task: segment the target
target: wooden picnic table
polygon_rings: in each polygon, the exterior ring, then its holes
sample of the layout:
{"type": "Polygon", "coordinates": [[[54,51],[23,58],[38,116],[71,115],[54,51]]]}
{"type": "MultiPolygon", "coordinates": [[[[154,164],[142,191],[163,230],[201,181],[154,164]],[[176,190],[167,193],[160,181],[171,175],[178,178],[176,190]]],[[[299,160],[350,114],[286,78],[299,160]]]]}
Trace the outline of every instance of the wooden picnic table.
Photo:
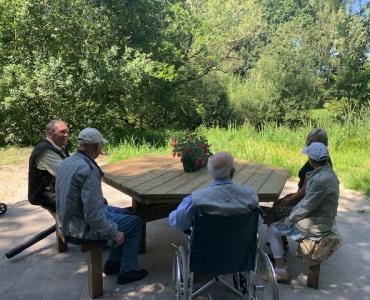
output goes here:
{"type": "MultiPolygon", "coordinates": [[[[132,208],[134,212],[142,218],[144,222],[148,222],[167,217],[170,211],[174,210],[181,201],[185,197],[193,191],[207,187],[212,180],[205,167],[195,172],[184,172],[181,161],[168,156],[158,156],[148,155],[118,162],[106,165],[102,167],[105,174],[102,180],[107,184],[132,197],[132,208]]],[[[256,188],[260,202],[273,202],[277,200],[289,176],[289,172],[284,169],[264,165],[244,160],[236,160],[236,171],[232,182],[244,185],[250,185],[256,188]]],[[[144,227],[141,251],[145,253],[145,225],[144,227]]]]}

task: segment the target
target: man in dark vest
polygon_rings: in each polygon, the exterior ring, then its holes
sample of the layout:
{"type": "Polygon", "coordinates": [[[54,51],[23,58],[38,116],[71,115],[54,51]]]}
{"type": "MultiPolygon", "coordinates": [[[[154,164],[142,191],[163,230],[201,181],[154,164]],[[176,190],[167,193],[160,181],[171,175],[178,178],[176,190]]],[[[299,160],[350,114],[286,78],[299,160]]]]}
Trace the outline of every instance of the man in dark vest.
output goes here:
{"type": "Polygon", "coordinates": [[[39,205],[53,212],[56,210],[55,201],[55,177],[57,169],[63,160],[69,156],[68,152],[65,148],[69,138],[69,129],[66,123],[61,120],[52,120],[47,126],[45,139],[35,147],[31,154],[29,161],[29,170],[28,199],[32,205],[39,205]]]}

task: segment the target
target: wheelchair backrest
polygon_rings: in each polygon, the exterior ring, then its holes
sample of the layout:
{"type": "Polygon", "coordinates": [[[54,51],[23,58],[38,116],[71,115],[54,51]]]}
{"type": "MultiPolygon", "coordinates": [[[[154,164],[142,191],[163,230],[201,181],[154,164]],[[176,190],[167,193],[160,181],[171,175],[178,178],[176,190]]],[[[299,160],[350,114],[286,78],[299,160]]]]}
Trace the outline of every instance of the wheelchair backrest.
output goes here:
{"type": "Polygon", "coordinates": [[[207,273],[224,274],[254,270],[257,245],[258,218],[259,214],[258,209],[247,214],[232,216],[212,215],[200,214],[195,217],[191,241],[190,262],[190,271],[198,273],[207,273]]]}

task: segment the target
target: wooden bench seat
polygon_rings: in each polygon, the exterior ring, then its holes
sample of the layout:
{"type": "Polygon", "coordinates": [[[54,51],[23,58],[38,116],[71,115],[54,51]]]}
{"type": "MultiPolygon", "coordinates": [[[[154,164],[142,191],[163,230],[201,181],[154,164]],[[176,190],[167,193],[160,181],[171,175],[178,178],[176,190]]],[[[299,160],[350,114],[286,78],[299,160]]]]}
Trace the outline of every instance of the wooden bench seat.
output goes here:
{"type": "Polygon", "coordinates": [[[91,241],[87,241],[83,240],[65,237],[63,235],[60,231],[57,222],[56,214],[49,211],[55,220],[56,224],[56,235],[57,249],[58,253],[66,252],[68,249],[68,243],[78,245],[83,253],[89,252],[88,263],[88,286],[89,296],[93,299],[103,295],[103,278],[102,274],[103,270],[102,259],[102,247],[108,242],[105,240],[91,241]]]}
{"type": "Polygon", "coordinates": [[[68,246],[67,241],[66,243],[62,234],[59,229],[57,220],[56,213],[53,212],[49,210],[47,211],[51,214],[55,221],[56,227],[56,239],[57,249],[58,253],[62,253],[67,251],[68,250],[68,246]]]}
{"type": "Polygon", "coordinates": [[[297,248],[297,254],[301,257],[308,267],[309,269],[307,280],[307,286],[315,289],[319,289],[320,265],[330,256],[342,245],[342,241],[338,233],[332,233],[322,237],[319,241],[315,241],[307,239],[300,241],[297,248]]]}

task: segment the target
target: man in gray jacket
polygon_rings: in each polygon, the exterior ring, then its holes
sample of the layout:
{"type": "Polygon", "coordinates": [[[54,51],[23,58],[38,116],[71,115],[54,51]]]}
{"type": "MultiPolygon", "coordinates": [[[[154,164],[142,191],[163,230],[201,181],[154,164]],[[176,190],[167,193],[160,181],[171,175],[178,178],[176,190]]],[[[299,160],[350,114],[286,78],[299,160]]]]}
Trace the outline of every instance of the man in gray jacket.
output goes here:
{"type": "Polygon", "coordinates": [[[110,248],[110,254],[104,268],[104,273],[110,275],[119,273],[117,280],[118,284],[124,284],[142,279],[148,274],[146,270],[137,270],[138,264],[139,245],[142,228],[142,222],[140,218],[132,214],[129,210],[105,205],[101,187],[101,178],[104,174],[95,161],[101,152],[102,145],[108,142],[96,128],[85,128],[79,133],[78,138],[79,147],[76,153],[63,161],[58,169],[56,178],[57,216],[63,234],[66,238],[75,243],[80,243],[84,241],[110,239],[116,243],[110,248]]]}
{"type": "Polygon", "coordinates": [[[303,149],[302,153],[307,155],[310,163],[314,169],[312,172],[308,173],[308,179],[304,198],[296,205],[287,219],[283,222],[277,222],[272,224],[269,229],[269,233],[271,248],[276,264],[276,272],[277,280],[281,282],[285,282],[289,280],[282,242],[280,236],[285,235],[297,241],[304,239],[311,239],[318,240],[322,236],[328,234],[332,231],[335,224],[335,218],[337,214],[337,210],[339,197],[339,182],[337,176],[328,162],[329,154],[327,147],[323,144],[318,142],[314,142],[303,149]]]}
{"type": "Polygon", "coordinates": [[[204,213],[231,216],[241,214],[245,214],[259,207],[259,202],[256,190],[251,186],[244,186],[231,182],[235,171],[234,160],[232,156],[227,152],[219,152],[210,158],[207,165],[210,175],[215,179],[207,188],[196,191],[190,195],[183,199],[176,210],[171,212],[169,216],[169,222],[172,227],[183,231],[189,229],[196,214],[199,209],[204,213]]]}

